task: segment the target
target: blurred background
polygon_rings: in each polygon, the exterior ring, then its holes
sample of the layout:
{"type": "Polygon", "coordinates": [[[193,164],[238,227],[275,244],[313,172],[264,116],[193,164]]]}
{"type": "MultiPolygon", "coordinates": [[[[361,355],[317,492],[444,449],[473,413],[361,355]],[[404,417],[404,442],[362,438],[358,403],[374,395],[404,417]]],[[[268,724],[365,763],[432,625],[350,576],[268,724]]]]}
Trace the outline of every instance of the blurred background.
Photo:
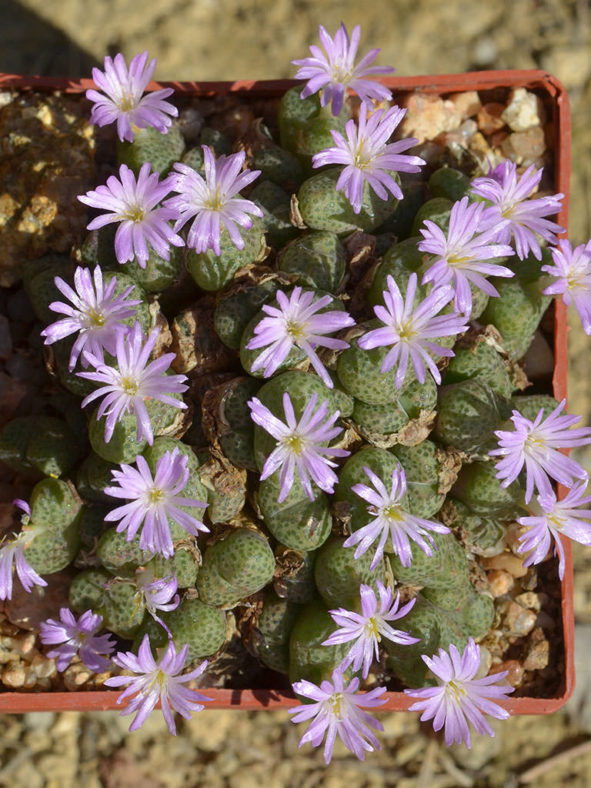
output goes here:
{"type": "MultiPolygon", "coordinates": [[[[146,48],[158,61],[156,79],[207,80],[260,79],[294,76],[291,59],[305,57],[321,22],[332,35],[342,20],[350,31],[355,24],[362,24],[361,51],[381,46],[378,64],[396,66],[398,76],[488,69],[542,68],[557,76],[569,91],[573,116],[573,134],[570,236],[572,243],[585,243],[591,235],[591,12],[589,0],[384,0],[173,0],[19,0],[0,0],[0,72],[78,77],[90,76],[92,66],[101,65],[104,55],[122,52],[127,59],[146,48]]],[[[255,788],[262,786],[386,786],[434,788],[449,786],[591,786],[591,555],[579,547],[575,551],[575,583],[577,691],[565,709],[547,718],[518,718],[496,725],[496,738],[476,738],[471,752],[462,747],[444,748],[412,714],[383,715],[383,752],[370,755],[364,764],[338,745],[331,766],[325,769],[321,753],[308,747],[297,750],[298,732],[283,712],[259,713],[209,711],[180,726],[177,738],[170,737],[159,714],[154,714],[138,733],[127,734],[128,720],[115,713],[0,715],[0,786],[110,788],[212,786],[255,788]]],[[[569,339],[569,410],[591,423],[591,356],[589,344],[574,314],[569,339]]],[[[577,458],[591,472],[591,453],[582,450],[577,458]]]]}

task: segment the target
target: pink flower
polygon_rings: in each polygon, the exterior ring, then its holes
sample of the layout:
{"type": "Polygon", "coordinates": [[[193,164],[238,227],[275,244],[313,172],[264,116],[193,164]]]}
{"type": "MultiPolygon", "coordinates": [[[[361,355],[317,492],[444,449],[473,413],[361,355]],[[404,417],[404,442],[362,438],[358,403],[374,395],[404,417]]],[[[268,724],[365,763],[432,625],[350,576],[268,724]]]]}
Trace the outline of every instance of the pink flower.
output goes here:
{"type": "Polygon", "coordinates": [[[544,420],[544,408],[541,408],[533,422],[514,410],[511,419],[514,425],[514,431],[499,430],[494,433],[499,439],[498,448],[489,452],[489,456],[497,456],[501,458],[496,464],[497,478],[501,479],[501,486],[506,487],[517,479],[524,466],[526,471],[526,503],[530,501],[535,487],[541,495],[552,496],[551,478],[569,487],[573,485],[575,479],[587,479],[587,473],[578,463],[561,453],[560,449],[583,445],[591,443],[591,428],[583,428],[571,429],[581,418],[575,415],[559,415],[567,403],[564,399],[544,420]]]}
{"type": "Polygon", "coordinates": [[[468,748],[472,748],[469,722],[479,734],[487,734],[494,737],[494,732],[484,715],[488,714],[498,719],[507,719],[511,714],[491,699],[501,698],[513,691],[513,687],[495,685],[507,675],[507,670],[478,680],[474,678],[480,667],[480,649],[471,637],[461,656],[455,645],[450,644],[448,654],[442,647],[436,656],[430,657],[423,655],[422,659],[436,678],[438,686],[419,689],[407,689],[403,691],[411,697],[421,699],[410,707],[410,711],[422,711],[421,721],[434,720],[433,727],[436,732],[444,726],[445,742],[448,747],[455,742],[464,742],[468,748]]]}
{"type": "Polygon", "coordinates": [[[410,541],[415,542],[426,555],[432,555],[433,540],[428,531],[444,534],[449,533],[449,529],[441,523],[417,517],[405,511],[399,503],[406,493],[406,479],[404,470],[400,467],[392,472],[392,485],[389,493],[384,483],[369,467],[364,467],[364,471],[371,481],[373,488],[363,484],[354,485],[351,490],[370,504],[366,509],[374,518],[365,526],[353,532],[344,543],[344,547],[356,546],[355,559],[363,554],[378,540],[378,545],[370,568],[374,569],[382,560],[386,541],[390,537],[393,551],[399,558],[403,566],[410,566],[412,559],[410,541]]]}
{"type": "Polygon", "coordinates": [[[174,554],[174,548],[170,531],[169,519],[177,523],[192,536],[198,536],[200,532],[209,532],[208,528],[198,519],[184,511],[183,507],[206,508],[208,503],[180,496],[189,479],[188,458],[176,449],[165,453],[157,462],[154,478],[144,457],[140,455],[136,458],[137,469],[127,464],[121,465],[121,470],[112,470],[113,480],[120,486],[106,487],[104,491],[109,496],[125,499],[129,502],[107,513],[104,519],[108,522],[120,521],[116,532],[126,532],[127,541],[131,541],[141,528],[139,548],[170,557],[174,554]]]}
{"type": "Polygon", "coordinates": [[[514,254],[513,249],[506,244],[497,244],[498,226],[481,233],[483,213],[486,207],[481,203],[469,204],[467,196],[452,206],[447,234],[432,221],[425,220],[426,229],[419,229],[424,239],[417,244],[419,250],[434,255],[436,259],[423,276],[422,283],[432,282],[435,288],[447,284],[452,284],[455,291],[455,307],[458,312],[469,316],[473,307],[470,283],[491,296],[498,296],[498,290],[484,277],[489,276],[511,277],[515,274],[511,270],[494,262],[488,263],[484,261],[514,254]]]}
{"type": "Polygon", "coordinates": [[[40,623],[40,640],[45,645],[55,645],[55,648],[47,652],[48,658],[55,658],[58,671],[62,672],[69,666],[73,658],[78,654],[83,663],[91,670],[95,672],[101,672],[111,668],[111,661],[103,656],[111,654],[115,646],[115,641],[107,634],[99,636],[95,634],[102,627],[103,617],[88,609],[77,620],[69,608],[60,608],[60,620],[49,619],[40,623]]]}
{"type": "Polygon", "coordinates": [[[251,418],[256,424],[264,429],[277,440],[277,446],[266,460],[260,477],[261,481],[272,475],[276,470],[281,469],[279,478],[281,487],[278,502],[284,501],[292,488],[296,471],[303,488],[310,500],[315,500],[311,484],[311,480],[323,491],[332,494],[338,479],[332,468],[337,466],[329,457],[342,457],[350,455],[349,451],[325,445],[341,432],[342,428],[333,426],[341,414],[338,410],[328,416],[328,401],[324,401],[316,410],[318,396],[315,392],[308,402],[298,423],[290,396],[286,391],[283,396],[283,406],[287,423],[283,423],[254,396],[247,404],[251,410],[251,418]]]}
{"type": "Polygon", "coordinates": [[[300,740],[299,747],[309,741],[315,748],[321,744],[326,734],[324,758],[327,765],[331,759],[337,734],[348,749],[363,761],[366,753],[381,748],[374,731],[383,731],[383,725],[361,709],[366,708],[375,708],[384,704],[386,700],[380,697],[387,691],[385,687],[376,688],[366,693],[358,693],[359,679],[355,678],[345,687],[342,673],[337,668],[332,675],[332,681],[325,680],[318,686],[306,680],[293,683],[295,693],[314,702],[289,709],[289,713],[293,715],[292,722],[296,723],[313,720],[300,740]]]}
{"type": "Polygon", "coordinates": [[[111,677],[105,681],[105,685],[114,687],[127,686],[116,702],[119,704],[128,699],[128,703],[121,715],[137,714],[128,730],[133,731],[141,727],[158,702],[161,701],[161,710],[171,734],[176,735],[176,727],[173,715],[174,710],[186,719],[190,719],[192,713],[204,710],[203,702],[211,699],[182,685],[200,677],[208,665],[206,660],[198,668],[189,673],[181,675],[187,659],[188,645],[184,646],[177,655],[173,640],[169,641],[166,649],[157,663],[152,654],[149,637],[146,633],[136,656],[133,652],[119,653],[113,658],[113,662],[123,669],[136,674],[111,677]]]}
{"type": "Polygon", "coordinates": [[[0,542],[0,600],[12,600],[13,582],[13,567],[25,591],[29,594],[35,585],[42,586],[47,586],[47,582],[34,570],[25,558],[25,550],[34,539],[35,531],[29,525],[31,511],[28,503],[20,499],[15,499],[12,504],[24,512],[21,518],[23,529],[19,534],[13,534],[12,538],[4,537],[0,542]]]}
{"type": "Polygon", "coordinates": [[[330,635],[321,645],[331,646],[355,641],[339,668],[343,673],[350,664],[355,672],[362,670],[362,678],[367,678],[373,661],[379,660],[379,644],[382,638],[405,646],[419,641],[406,632],[392,628],[388,622],[402,618],[410,612],[417,599],[413,599],[399,610],[399,593],[395,599],[391,589],[385,587],[378,579],[377,584],[380,600],[378,605],[375,592],[369,585],[360,584],[361,614],[341,608],[329,611],[334,621],[340,628],[330,635]]]}
{"type": "Polygon", "coordinates": [[[226,229],[233,244],[239,249],[245,248],[238,227],[249,229],[253,226],[249,214],[261,217],[263,212],[255,203],[236,195],[258,177],[260,171],[242,170],[246,155],[244,151],[229,155],[220,155],[216,160],[208,146],[203,146],[205,179],[187,164],[174,163],[175,172],[171,175],[172,189],[179,194],[168,199],[164,205],[176,215],[175,231],[179,230],[193,218],[186,244],[200,254],[211,248],[218,257],[221,253],[220,242],[222,228],[226,229]]]}
{"type": "Polygon", "coordinates": [[[581,244],[573,250],[569,241],[565,239],[560,239],[558,248],[551,248],[554,266],[546,265],[541,269],[554,277],[554,281],[542,292],[547,295],[562,295],[563,302],[569,307],[573,303],[581,319],[585,333],[591,336],[591,240],[585,245],[581,244]]]}
{"type": "Polygon", "coordinates": [[[329,388],[333,388],[333,382],[316,352],[316,347],[320,346],[336,350],[348,348],[349,344],[345,341],[323,336],[353,325],[355,321],[347,312],[340,310],[322,311],[334,300],[330,294],[316,299],[314,291],[303,291],[299,286],[294,288],[289,297],[281,291],[276,292],[277,307],[264,304],[262,310],[268,315],[258,323],[254,330],[255,335],[246,346],[247,349],[267,348],[254,360],[252,371],[264,369],[264,377],[270,377],[285,360],[294,346],[304,351],[318,375],[329,388]]]}
{"type": "Polygon", "coordinates": [[[444,336],[454,336],[467,330],[466,317],[456,313],[436,315],[454,297],[454,289],[449,286],[436,287],[415,309],[414,304],[417,285],[417,274],[413,272],[410,276],[404,298],[393,277],[388,274],[387,281],[388,290],[383,292],[385,307],[380,305],[374,307],[374,312],[385,326],[369,331],[358,340],[359,347],[366,349],[392,345],[382,364],[381,372],[386,373],[398,364],[395,380],[396,387],[400,388],[405,378],[410,359],[418,382],[425,383],[426,366],[437,383],[441,383],[441,376],[431,354],[452,358],[454,352],[431,341],[444,336]]]}
{"type": "Polygon", "coordinates": [[[161,258],[168,260],[170,256],[170,245],[183,246],[184,242],[169,225],[169,221],[177,219],[177,213],[168,207],[158,205],[172,189],[171,175],[160,183],[158,173],[152,173],[150,163],[144,163],[141,168],[136,181],[135,173],[123,163],[119,170],[119,179],[113,175],[107,179],[106,185],[102,185],[77,198],[83,203],[106,212],[92,220],[86,228],[90,230],[98,229],[109,224],[120,223],[115,235],[115,250],[118,262],[123,263],[136,259],[141,268],[145,268],[150,253],[149,244],[161,258]]]}
{"type": "Polygon", "coordinates": [[[185,375],[167,375],[166,371],[175,357],[175,353],[164,354],[152,362],[148,362],[158,337],[158,329],[152,330],[146,341],[140,325],[137,321],[125,335],[118,335],[116,342],[117,367],[106,365],[103,359],[87,353],[88,362],[95,367],[95,372],[77,372],[80,377],[104,384],[86,397],[81,403],[82,407],[99,398],[104,397],[97,411],[97,419],[106,414],[105,441],[109,442],[112,437],[116,424],[124,413],[134,412],[136,416],[138,441],[145,439],[151,446],[153,442],[153,433],[145,401],[152,398],[177,408],[186,409],[186,403],[172,397],[172,393],[183,393],[187,388],[185,375]]]}
{"type": "Polygon", "coordinates": [[[104,73],[97,68],[92,69],[92,76],[96,85],[103,93],[93,89],[86,91],[86,98],[94,104],[92,108],[90,122],[99,126],[104,126],[116,122],[119,140],[133,142],[135,130],[152,126],[165,135],[172,122],[171,117],[178,116],[178,110],[170,103],[164,100],[175,92],[170,88],[160,89],[144,95],[145,90],[155,70],[156,60],[152,60],[147,65],[148,51],[133,57],[128,70],[122,53],[117,54],[114,59],[107,56],[104,61],[104,73]]]}
{"type": "Polygon", "coordinates": [[[541,513],[536,515],[518,518],[517,522],[527,527],[527,531],[520,537],[519,548],[522,553],[530,553],[522,564],[526,567],[544,561],[554,541],[554,553],[559,555],[559,578],[564,579],[565,559],[561,536],[565,536],[585,545],[591,545],[591,512],[588,508],[581,511],[580,507],[591,503],[591,496],[585,496],[586,482],[577,482],[559,502],[554,493],[539,495],[537,499],[541,513]]]}
{"type": "Polygon", "coordinates": [[[516,163],[507,160],[497,167],[490,176],[476,178],[472,183],[472,193],[491,201],[493,205],[487,208],[482,217],[482,229],[497,231],[494,240],[500,244],[509,244],[514,238],[517,255],[522,261],[531,251],[539,261],[541,258],[541,249],[536,234],[554,245],[557,241],[556,235],[565,229],[544,217],[559,213],[564,195],[560,194],[534,199],[527,199],[537,187],[542,177],[543,167],[538,170],[532,164],[518,179],[516,163]]]}
{"type": "Polygon", "coordinates": [[[114,295],[118,280],[113,276],[104,288],[101,268],[97,264],[92,275],[89,269],[77,267],[74,276],[75,291],[63,280],[56,276],[54,280],[56,286],[70,302],[73,306],[60,302],[53,302],[48,306],[52,311],[66,315],[66,317],[47,326],[41,333],[47,346],[72,334],[78,333],[71,352],[69,362],[69,371],[73,370],[80,355],[83,367],[89,366],[84,353],[89,352],[98,358],[102,358],[103,348],[112,355],[116,352],[116,336],[127,333],[128,327],[122,321],[133,316],[137,310],[133,308],[142,302],[136,299],[126,300],[133,290],[133,286],[128,287],[120,295],[114,295]]]}
{"type": "Polygon", "coordinates": [[[364,103],[372,99],[387,100],[391,99],[391,91],[378,82],[363,78],[369,75],[388,74],[394,71],[393,67],[371,66],[380,50],[372,49],[355,66],[355,62],[360,36],[360,26],[354,27],[350,41],[345,25],[342,22],[333,40],[324,27],[319,24],[319,34],[324,53],[320,47],[313,45],[309,47],[313,56],[292,61],[293,65],[300,66],[294,78],[308,80],[301,94],[302,100],[322,89],[321,106],[325,106],[332,102],[332,114],[336,116],[340,113],[347,88],[354,89],[364,103]]]}
{"type": "Polygon", "coordinates": [[[392,171],[411,172],[418,172],[425,161],[418,156],[400,155],[406,150],[418,143],[417,139],[409,138],[386,144],[407,111],[396,106],[386,110],[377,110],[367,118],[368,107],[363,103],[360,108],[358,127],[353,119],[346,123],[346,141],[338,131],[330,130],[336,146],[324,150],[312,157],[313,167],[319,167],[331,164],[345,165],[336,185],[336,190],[342,190],[351,204],[355,213],[360,213],[362,204],[364,183],[366,182],[381,199],[387,200],[389,191],[399,200],[403,199],[403,194],[396,180],[392,175],[392,171]]]}

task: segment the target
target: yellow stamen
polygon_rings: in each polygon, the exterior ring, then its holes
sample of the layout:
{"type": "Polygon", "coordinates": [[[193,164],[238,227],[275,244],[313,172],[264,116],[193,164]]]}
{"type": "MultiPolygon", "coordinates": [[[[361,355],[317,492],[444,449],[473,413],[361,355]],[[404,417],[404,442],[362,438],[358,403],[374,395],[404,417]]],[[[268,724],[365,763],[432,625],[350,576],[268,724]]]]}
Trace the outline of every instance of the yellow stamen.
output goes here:
{"type": "Polygon", "coordinates": [[[125,394],[129,396],[135,396],[139,389],[139,385],[137,380],[131,378],[125,377],[121,379],[121,386],[125,394]]]}

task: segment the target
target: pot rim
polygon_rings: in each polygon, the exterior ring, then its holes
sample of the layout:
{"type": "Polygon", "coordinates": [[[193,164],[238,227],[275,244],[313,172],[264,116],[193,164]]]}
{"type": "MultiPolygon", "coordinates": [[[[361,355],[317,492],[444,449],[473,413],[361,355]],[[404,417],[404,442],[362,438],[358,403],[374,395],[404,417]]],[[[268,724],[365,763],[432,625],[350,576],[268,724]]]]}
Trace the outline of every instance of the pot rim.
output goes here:
{"type": "MultiPolygon", "coordinates": [[[[442,94],[519,87],[543,92],[552,105],[553,113],[550,123],[554,138],[555,183],[557,191],[565,194],[558,222],[568,228],[571,122],[568,94],[558,79],[543,70],[497,70],[454,74],[384,78],[379,81],[394,91],[442,94]]],[[[565,556],[565,572],[561,587],[561,605],[565,672],[558,694],[549,698],[511,697],[497,702],[513,714],[549,714],[562,707],[574,691],[574,620],[572,551],[570,541],[561,537],[565,556]]],[[[41,711],[93,711],[117,709],[118,690],[64,692],[17,692],[0,690],[0,713],[17,713],[41,711]]],[[[248,95],[254,98],[276,98],[301,82],[294,80],[239,80],[235,81],[181,81],[149,82],[148,91],[171,87],[178,96],[208,98],[217,95],[248,95]]],[[[214,709],[274,710],[292,707],[300,703],[294,693],[282,690],[222,689],[201,687],[212,700],[206,707],[214,709]]],[[[95,87],[92,79],[70,79],[0,73],[0,90],[52,92],[57,91],[75,95],[95,87]]],[[[554,396],[559,401],[567,397],[567,307],[560,301],[555,301],[554,334],[555,366],[552,379],[554,396]]],[[[387,700],[379,711],[406,711],[415,700],[400,692],[387,692],[383,697],[387,700]]],[[[566,495],[566,489],[559,484],[559,497],[566,495]]]]}

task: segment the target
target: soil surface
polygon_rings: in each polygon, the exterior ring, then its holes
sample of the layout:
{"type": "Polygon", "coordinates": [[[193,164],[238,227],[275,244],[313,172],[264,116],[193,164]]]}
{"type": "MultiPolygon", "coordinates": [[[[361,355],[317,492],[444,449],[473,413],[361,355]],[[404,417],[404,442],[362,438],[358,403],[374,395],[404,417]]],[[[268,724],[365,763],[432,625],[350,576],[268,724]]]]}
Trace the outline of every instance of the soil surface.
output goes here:
{"type": "MultiPolygon", "coordinates": [[[[289,77],[294,73],[289,60],[307,55],[307,46],[315,41],[319,21],[333,34],[341,19],[350,27],[362,23],[362,49],[381,45],[380,64],[394,64],[399,75],[454,72],[493,68],[543,68],[559,77],[569,90],[573,114],[573,169],[570,234],[573,244],[587,241],[591,234],[591,14],[589,0],[488,0],[487,4],[464,0],[376,0],[363,6],[353,0],[158,0],[141,4],[133,0],[21,0],[4,0],[0,42],[0,72],[39,73],[76,77],[90,75],[91,66],[100,64],[105,53],[123,52],[128,58],[145,48],[158,59],[157,78],[194,80],[289,77]]],[[[496,738],[476,738],[471,752],[462,747],[445,748],[413,714],[383,714],[382,750],[360,763],[343,746],[337,746],[331,767],[325,769],[320,751],[296,747],[300,733],[283,712],[258,713],[211,711],[179,726],[179,736],[170,738],[160,715],[154,714],[140,731],[128,736],[128,720],[114,712],[0,715],[0,786],[111,788],[209,786],[252,787],[265,786],[395,786],[399,788],[459,786],[591,786],[591,667],[588,657],[591,640],[591,553],[575,545],[575,596],[578,688],[566,708],[548,718],[516,718],[494,725],[496,738]]],[[[589,344],[575,313],[569,340],[569,409],[591,424],[591,388],[589,344]]],[[[591,450],[586,449],[576,457],[591,471],[591,450]]]]}

